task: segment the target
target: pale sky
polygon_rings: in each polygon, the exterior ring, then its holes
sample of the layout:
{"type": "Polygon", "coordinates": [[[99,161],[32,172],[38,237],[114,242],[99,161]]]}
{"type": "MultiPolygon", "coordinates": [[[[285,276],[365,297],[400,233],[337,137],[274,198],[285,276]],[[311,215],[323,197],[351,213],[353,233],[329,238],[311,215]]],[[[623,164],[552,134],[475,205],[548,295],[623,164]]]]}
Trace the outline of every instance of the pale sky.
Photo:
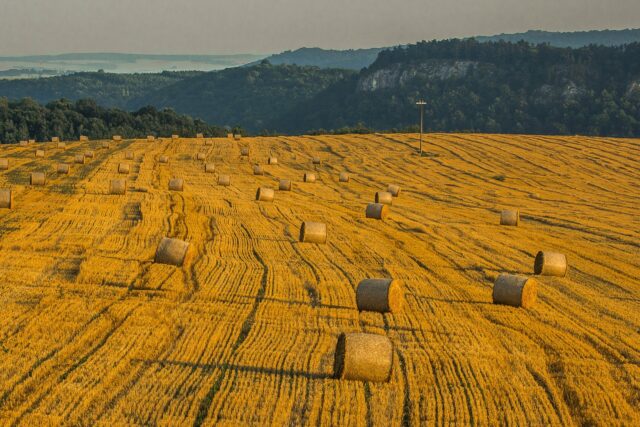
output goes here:
{"type": "Polygon", "coordinates": [[[225,54],[232,53],[273,53],[301,47],[346,48],[381,47],[434,39],[517,32],[533,29],[564,31],[631,28],[640,26],[640,0],[341,0],[0,0],[0,55],[51,54],[73,52],[99,52],[225,54]]]}

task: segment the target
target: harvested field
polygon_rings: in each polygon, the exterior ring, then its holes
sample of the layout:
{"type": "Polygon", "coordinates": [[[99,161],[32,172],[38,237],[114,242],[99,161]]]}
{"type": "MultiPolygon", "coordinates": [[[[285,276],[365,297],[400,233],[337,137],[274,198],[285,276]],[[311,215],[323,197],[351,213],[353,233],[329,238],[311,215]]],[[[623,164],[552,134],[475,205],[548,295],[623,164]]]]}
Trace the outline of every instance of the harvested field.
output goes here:
{"type": "Polygon", "coordinates": [[[0,170],[0,189],[12,189],[13,209],[0,209],[0,424],[5,425],[444,425],[640,425],[640,140],[606,138],[435,134],[425,136],[425,157],[416,156],[417,135],[373,135],[242,138],[241,145],[251,149],[252,163],[237,155],[242,147],[232,138],[213,139],[206,151],[217,172],[207,173],[195,154],[204,149],[205,139],[124,140],[83,165],[74,162],[75,156],[100,147],[101,141],[67,142],[66,149],[35,159],[33,146],[1,146],[0,158],[9,158],[8,170],[0,170]],[[389,338],[393,356],[361,362],[346,349],[344,378],[361,378],[367,373],[381,382],[333,378],[336,346],[340,334],[367,333],[389,338]],[[402,304],[398,311],[358,311],[356,286],[366,278],[389,278],[401,281],[402,304]],[[538,282],[536,304],[526,309],[492,303],[493,285],[501,272],[532,277],[538,282]],[[189,242],[190,262],[181,267],[153,262],[158,246],[164,237],[189,242]],[[364,218],[367,204],[392,183],[402,189],[384,221],[364,218]],[[567,276],[534,276],[534,260],[538,251],[567,255],[567,276]],[[327,224],[327,244],[299,243],[299,228],[304,221],[327,224]],[[255,201],[257,187],[278,188],[280,179],[292,180],[291,191],[277,191],[272,204],[255,201]],[[501,211],[520,209],[518,227],[500,226],[501,211]],[[127,195],[109,196],[109,181],[125,178],[127,195]],[[127,175],[118,174],[118,165],[128,152],[137,153],[127,175]],[[46,186],[28,186],[31,172],[47,172],[46,186]],[[270,156],[279,160],[255,176],[252,161],[265,162],[270,156]],[[182,177],[185,191],[169,191],[170,178],[182,177]],[[72,174],[53,174],[58,163],[73,164],[72,174]],[[316,176],[316,184],[300,183],[310,168],[316,176]],[[218,174],[231,176],[230,186],[218,185],[218,174]],[[348,186],[338,180],[342,171],[351,175],[348,186]],[[381,372],[366,372],[369,363],[381,372]],[[161,155],[172,161],[159,165],[161,155]]]}

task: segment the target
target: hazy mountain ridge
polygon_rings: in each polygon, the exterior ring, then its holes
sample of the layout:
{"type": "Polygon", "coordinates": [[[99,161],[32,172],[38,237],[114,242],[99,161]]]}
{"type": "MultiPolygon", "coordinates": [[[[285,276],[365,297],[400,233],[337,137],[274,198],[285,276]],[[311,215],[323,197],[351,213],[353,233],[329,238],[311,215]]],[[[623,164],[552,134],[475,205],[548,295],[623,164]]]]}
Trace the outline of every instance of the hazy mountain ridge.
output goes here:
{"type": "Polygon", "coordinates": [[[622,30],[599,30],[568,32],[554,32],[538,30],[532,30],[522,33],[502,34],[490,36],[476,36],[475,39],[481,42],[503,41],[516,43],[522,41],[534,44],[539,44],[546,43],[552,46],[577,48],[587,46],[592,44],[606,46],[618,46],[636,42],[640,42],[640,29],[624,29],[622,30]]]}

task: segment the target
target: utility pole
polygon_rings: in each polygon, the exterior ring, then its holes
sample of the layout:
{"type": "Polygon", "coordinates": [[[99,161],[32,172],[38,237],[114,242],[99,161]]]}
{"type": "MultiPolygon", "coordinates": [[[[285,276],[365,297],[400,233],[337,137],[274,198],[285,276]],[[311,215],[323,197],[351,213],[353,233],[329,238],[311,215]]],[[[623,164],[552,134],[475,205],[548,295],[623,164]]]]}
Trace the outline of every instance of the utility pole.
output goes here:
{"type": "Polygon", "coordinates": [[[422,156],[422,152],[423,152],[422,148],[423,136],[423,117],[424,105],[426,105],[426,102],[422,99],[421,99],[415,103],[420,107],[420,138],[419,155],[422,156]]]}

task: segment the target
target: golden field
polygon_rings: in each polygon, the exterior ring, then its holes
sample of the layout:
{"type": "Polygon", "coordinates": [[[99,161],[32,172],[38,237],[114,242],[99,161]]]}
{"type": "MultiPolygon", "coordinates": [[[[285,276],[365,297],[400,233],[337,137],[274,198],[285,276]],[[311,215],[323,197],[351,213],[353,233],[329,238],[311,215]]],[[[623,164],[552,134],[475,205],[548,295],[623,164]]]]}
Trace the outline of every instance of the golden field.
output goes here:
{"type": "Polygon", "coordinates": [[[65,151],[50,143],[1,147],[0,157],[10,158],[9,170],[0,172],[0,187],[14,190],[14,209],[0,209],[0,425],[468,425],[640,425],[640,141],[608,138],[432,134],[425,137],[426,157],[416,156],[417,135],[363,135],[219,139],[141,140],[111,141],[108,149],[100,141],[68,142],[65,151]],[[340,332],[368,332],[388,336],[394,347],[393,371],[388,384],[332,379],[335,344],[340,332]],[[537,304],[527,309],[492,304],[492,284],[500,272],[533,274],[533,258],[540,249],[566,253],[570,268],[566,278],[540,277],[537,304]],[[401,311],[385,314],[357,311],[354,288],[367,276],[401,279],[404,301],[401,311]],[[195,255],[190,266],[181,268],[153,263],[156,246],[166,236],[189,241],[195,255]],[[391,182],[403,188],[385,221],[364,218],[365,206],[391,182]],[[327,244],[298,243],[298,230],[303,220],[327,223],[327,244]],[[522,221],[517,228],[498,225],[502,208],[520,208],[522,221]],[[127,195],[109,195],[109,180],[127,177],[127,195]],[[273,203],[254,201],[259,185],[277,189],[273,203]],[[30,172],[47,172],[46,186],[29,186],[30,172]],[[169,192],[167,183],[173,177],[184,178],[184,192],[169,192]],[[90,149],[96,154],[84,164],[73,164],[74,156],[90,149]],[[280,177],[293,180],[292,192],[277,191],[280,177]],[[199,152],[216,165],[216,173],[205,173],[199,152]],[[216,186],[217,174],[231,174],[231,187],[216,186]],[[56,175],[57,162],[71,163],[70,175],[56,175]],[[301,183],[304,172],[318,172],[316,183],[301,183]],[[117,173],[120,162],[130,163],[129,175],[117,173]],[[252,175],[255,162],[263,165],[265,176],[252,175]],[[338,182],[342,171],[350,172],[350,183],[338,182]],[[45,158],[35,158],[35,148],[45,147],[45,158]],[[240,157],[242,147],[250,147],[250,159],[240,157]],[[278,165],[267,165],[268,156],[278,157],[278,165]],[[167,165],[157,162],[162,155],[170,157],[167,165]],[[323,159],[321,165],[312,165],[314,155],[323,159]]]}

